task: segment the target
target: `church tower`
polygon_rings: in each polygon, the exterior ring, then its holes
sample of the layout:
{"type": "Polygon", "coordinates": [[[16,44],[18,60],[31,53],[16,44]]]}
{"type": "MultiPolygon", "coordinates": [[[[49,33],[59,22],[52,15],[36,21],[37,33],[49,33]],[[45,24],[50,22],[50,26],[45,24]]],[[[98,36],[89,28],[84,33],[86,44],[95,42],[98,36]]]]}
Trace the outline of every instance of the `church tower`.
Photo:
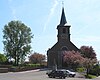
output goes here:
{"type": "Polygon", "coordinates": [[[64,9],[64,7],[62,7],[62,12],[61,16],[60,23],[57,27],[58,33],[57,37],[58,39],[57,43],[52,47],[48,49],[50,50],[47,51],[47,62],[48,68],[55,68],[53,67],[57,66],[57,68],[62,68],[63,66],[63,51],[72,51],[72,50],[76,51],[80,50],[70,41],[70,27],[72,26],[68,25],[65,14],[64,9]]]}
{"type": "Polygon", "coordinates": [[[66,19],[64,10],[64,6],[62,9],[62,13],[60,23],[57,27],[58,31],[58,36],[57,34],[58,40],[58,42],[66,41],[70,41],[70,25],[68,25],[66,19]]]}

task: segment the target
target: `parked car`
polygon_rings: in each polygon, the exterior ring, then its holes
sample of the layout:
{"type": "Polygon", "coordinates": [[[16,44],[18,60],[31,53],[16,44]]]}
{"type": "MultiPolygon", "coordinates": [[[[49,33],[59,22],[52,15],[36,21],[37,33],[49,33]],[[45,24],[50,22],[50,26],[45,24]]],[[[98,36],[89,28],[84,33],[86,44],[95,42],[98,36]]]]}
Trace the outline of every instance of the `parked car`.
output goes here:
{"type": "Polygon", "coordinates": [[[54,70],[47,70],[46,75],[47,73],[47,75],[53,71],[54,70]]]}
{"type": "Polygon", "coordinates": [[[66,70],[68,78],[69,77],[75,77],[76,73],[69,70],[66,70]]]}
{"type": "Polygon", "coordinates": [[[60,69],[58,70],[65,71],[66,71],[67,75],[67,77],[75,77],[76,73],[69,70],[64,69],[60,69]]]}
{"type": "Polygon", "coordinates": [[[54,70],[49,73],[48,74],[49,77],[52,78],[58,77],[59,78],[64,78],[64,80],[67,76],[67,72],[62,70],[54,70]]]}

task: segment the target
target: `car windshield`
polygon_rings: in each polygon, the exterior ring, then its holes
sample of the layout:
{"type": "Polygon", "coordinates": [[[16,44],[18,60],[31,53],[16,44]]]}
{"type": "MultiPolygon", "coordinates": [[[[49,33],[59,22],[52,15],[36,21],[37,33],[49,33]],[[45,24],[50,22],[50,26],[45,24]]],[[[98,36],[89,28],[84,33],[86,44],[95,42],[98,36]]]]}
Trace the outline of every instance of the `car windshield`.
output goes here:
{"type": "Polygon", "coordinates": [[[67,72],[71,72],[72,71],[66,70],[67,72]]]}

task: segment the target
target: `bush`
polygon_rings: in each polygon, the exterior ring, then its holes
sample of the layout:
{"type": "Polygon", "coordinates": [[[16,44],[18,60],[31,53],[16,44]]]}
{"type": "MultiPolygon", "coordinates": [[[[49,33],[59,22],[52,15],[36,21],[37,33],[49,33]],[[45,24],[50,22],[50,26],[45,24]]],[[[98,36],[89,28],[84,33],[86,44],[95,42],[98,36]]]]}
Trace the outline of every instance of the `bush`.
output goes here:
{"type": "Polygon", "coordinates": [[[0,64],[4,64],[7,60],[6,56],[4,54],[0,54],[0,64]]]}
{"type": "Polygon", "coordinates": [[[100,66],[99,65],[95,65],[95,67],[94,65],[92,69],[90,69],[89,74],[95,75],[98,76],[100,75],[100,66]]]}
{"type": "Polygon", "coordinates": [[[10,71],[15,72],[23,71],[32,70],[40,68],[40,64],[27,64],[23,65],[17,66],[12,66],[10,70],[10,71]]]}
{"type": "Polygon", "coordinates": [[[27,64],[24,66],[31,67],[40,67],[40,64],[27,64]]]}
{"type": "Polygon", "coordinates": [[[84,72],[85,70],[85,68],[77,68],[77,72],[84,72]]]}

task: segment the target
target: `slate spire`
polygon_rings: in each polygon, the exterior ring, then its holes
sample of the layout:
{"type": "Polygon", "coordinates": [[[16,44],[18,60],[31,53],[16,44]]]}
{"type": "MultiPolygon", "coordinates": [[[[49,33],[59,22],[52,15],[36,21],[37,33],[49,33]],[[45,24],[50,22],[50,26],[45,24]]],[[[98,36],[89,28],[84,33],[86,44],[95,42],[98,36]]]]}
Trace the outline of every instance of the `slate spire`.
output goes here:
{"type": "Polygon", "coordinates": [[[66,19],[64,9],[64,7],[62,7],[62,12],[61,16],[60,25],[64,26],[67,22],[66,19]]]}

